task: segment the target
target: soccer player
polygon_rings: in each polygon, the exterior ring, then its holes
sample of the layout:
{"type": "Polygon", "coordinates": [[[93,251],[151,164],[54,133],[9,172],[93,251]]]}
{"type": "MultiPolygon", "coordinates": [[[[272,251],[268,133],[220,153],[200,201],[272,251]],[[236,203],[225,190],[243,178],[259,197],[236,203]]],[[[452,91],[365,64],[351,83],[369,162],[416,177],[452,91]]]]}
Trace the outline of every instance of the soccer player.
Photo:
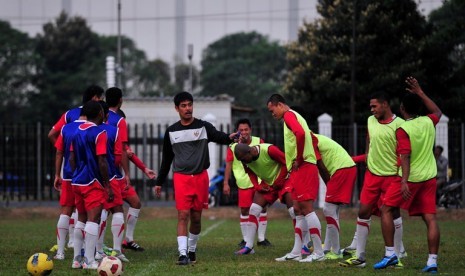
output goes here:
{"type": "MultiPolygon", "coordinates": [[[[55,145],[57,139],[64,125],[71,123],[80,118],[82,106],[80,106],[69,110],[63,114],[48,133],[48,137],[52,144],[55,145]]],[[[104,91],[100,86],[95,85],[91,85],[83,92],[82,99],[83,104],[91,100],[98,101],[102,99],[104,91]]],[[[68,221],[68,224],[69,233],[75,233],[74,232],[74,222],[77,221],[77,213],[73,211],[71,218],[68,220],[65,218],[61,218],[60,214],[60,226],[58,227],[64,231],[66,221],[68,221]]],[[[70,234],[69,237],[68,247],[73,247],[73,234],[70,234]]],[[[63,241],[64,237],[62,235],[59,240],[63,241]]],[[[57,259],[60,259],[61,255],[57,254],[57,259]]],[[[57,172],[61,171],[61,167],[57,172]]],[[[55,181],[59,181],[57,177],[55,181]]],[[[65,186],[67,185],[65,182],[65,186]]]]}
{"type": "Polygon", "coordinates": [[[71,268],[98,269],[98,262],[94,259],[99,227],[98,223],[100,219],[103,204],[106,200],[111,203],[114,199],[114,195],[109,183],[108,166],[106,157],[107,151],[107,133],[98,126],[103,120],[103,111],[99,103],[94,101],[89,101],[82,107],[82,114],[86,116],[87,121],[79,126],[74,135],[72,140],[70,162],[75,169],[72,180],[73,189],[75,196],[75,201],[78,212],[78,222],[75,227],[74,238],[74,258],[71,268]],[[85,256],[83,260],[81,257],[81,250],[83,242],[85,242],[85,256]]]}
{"type": "MultiPolygon", "coordinates": [[[[351,245],[343,250],[343,251],[352,256],[348,259],[340,262],[340,265],[346,267],[356,267],[361,268],[366,266],[366,256],[365,249],[370,227],[372,214],[379,215],[379,208],[386,191],[390,184],[396,179],[398,167],[397,163],[395,131],[405,121],[392,113],[389,103],[389,99],[387,95],[383,93],[377,93],[371,96],[370,103],[370,108],[373,115],[369,117],[367,122],[368,132],[366,144],[366,154],[360,156],[354,157],[354,162],[366,161],[367,169],[365,173],[363,186],[360,196],[360,204],[357,221],[356,232],[351,245]],[[355,255],[352,253],[355,247],[355,255]]],[[[402,235],[403,227],[400,212],[397,212],[394,216],[394,222],[396,226],[396,250],[401,254],[406,254],[402,244],[402,235]]]]}
{"type": "Polygon", "coordinates": [[[441,110],[424,92],[415,78],[409,76],[406,80],[408,94],[401,101],[400,111],[405,121],[396,132],[397,142],[397,153],[399,154],[401,167],[397,181],[390,185],[386,193],[381,211],[382,215],[382,230],[385,243],[385,257],[379,262],[374,265],[374,269],[382,269],[394,265],[399,261],[394,248],[394,225],[393,221],[394,213],[401,207],[408,210],[410,216],[421,216],[427,227],[427,237],[429,253],[426,265],[422,271],[429,273],[438,273],[437,261],[440,237],[439,228],[436,219],[436,179],[437,169],[433,151],[436,136],[435,127],[442,115],[441,110]],[[430,114],[426,116],[420,116],[420,112],[423,105],[427,108],[430,114]]]}
{"type": "MultiPolygon", "coordinates": [[[[126,188],[126,182],[119,169],[122,161],[122,155],[123,147],[121,139],[121,135],[116,127],[105,123],[107,120],[109,112],[109,108],[105,101],[99,101],[100,104],[104,112],[104,123],[98,126],[107,132],[107,154],[106,154],[109,172],[109,177],[110,185],[114,194],[114,200],[111,202],[105,202],[103,207],[107,212],[111,212],[112,218],[111,230],[113,237],[113,250],[111,256],[115,256],[124,262],[130,262],[121,251],[124,227],[124,216],[123,205],[122,190],[126,188]]],[[[103,252],[103,243],[106,226],[106,217],[101,218],[100,225],[99,238],[96,247],[96,252],[95,259],[99,260],[106,256],[103,252]]]]}
{"type": "Polygon", "coordinates": [[[69,162],[71,143],[75,132],[79,125],[85,122],[85,116],[80,116],[77,120],[65,125],[61,130],[55,145],[56,150],[54,188],[60,192],[60,199],[61,213],[57,225],[57,252],[53,259],[62,260],[65,258],[64,249],[65,251],[66,236],[69,235],[70,242],[74,240],[70,237],[74,237],[74,221],[71,233],[70,224],[71,216],[75,207],[75,200],[71,182],[73,174],[73,170],[69,162]],[[62,177],[60,174],[64,163],[62,177]]]}
{"type": "Polygon", "coordinates": [[[241,162],[246,168],[247,174],[249,174],[256,191],[250,208],[249,223],[246,229],[245,239],[246,243],[244,247],[234,254],[239,255],[254,254],[253,246],[255,241],[255,235],[259,226],[259,218],[264,208],[271,205],[279,198],[282,203],[286,204],[292,218],[295,218],[292,207],[293,203],[291,193],[292,187],[286,180],[288,173],[286,166],[285,155],[279,148],[271,144],[262,143],[257,145],[251,146],[244,143],[240,143],[235,146],[234,151],[235,158],[241,162]]]}
{"type": "MultiPolygon", "coordinates": [[[[226,163],[223,186],[223,194],[230,196],[230,191],[229,180],[232,171],[236,180],[236,183],[238,187],[238,205],[241,209],[240,220],[240,226],[243,238],[239,245],[242,248],[245,244],[245,239],[246,229],[248,228],[249,220],[249,212],[253,199],[255,191],[254,185],[245,171],[242,163],[237,159],[233,153],[235,146],[236,148],[237,143],[233,143],[228,147],[226,157],[226,163]]],[[[245,118],[237,121],[236,124],[236,131],[240,134],[239,141],[242,143],[253,146],[264,142],[261,138],[251,135],[252,129],[250,121],[245,118]]],[[[259,219],[258,238],[257,246],[271,246],[271,244],[265,237],[267,225],[267,214],[266,209],[264,207],[259,219]]]]}
{"type": "Polygon", "coordinates": [[[327,187],[323,212],[327,221],[324,245],[325,258],[330,260],[341,259],[342,255],[340,252],[340,238],[339,234],[340,230],[339,217],[339,213],[340,205],[350,203],[353,190],[355,183],[357,172],[354,162],[351,157],[343,147],[333,140],[323,135],[315,134],[314,145],[317,156],[317,164],[319,172],[327,187]]]}
{"type": "MultiPolygon", "coordinates": [[[[116,87],[112,87],[105,91],[106,101],[110,110],[107,123],[116,127],[121,134],[121,138],[123,145],[123,156],[127,155],[127,158],[133,162],[138,168],[144,172],[149,179],[154,179],[156,176],[155,172],[147,167],[132,151],[129,146],[128,139],[128,134],[126,121],[124,117],[117,114],[123,102],[122,95],[122,90],[116,87]]],[[[128,186],[127,189],[123,189],[123,198],[130,206],[128,210],[126,220],[127,224],[125,240],[123,242],[123,248],[139,251],[144,251],[144,248],[134,241],[134,233],[141,207],[141,201],[136,191],[132,185],[130,185],[129,171],[127,161],[122,161],[122,164],[128,186]]],[[[125,156],[123,160],[127,160],[125,156]]]]}
{"type": "Polygon", "coordinates": [[[290,172],[289,179],[293,185],[292,197],[294,201],[294,209],[296,214],[295,239],[294,249],[283,257],[275,259],[278,261],[291,260],[298,260],[301,262],[325,261],[325,256],[322,248],[321,235],[321,225],[318,217],[313,208],[313,204],[318,195],[319,182],[316,156],[312,141],[311,132],[304,118],[288,106],[284,98],[278,94],[274,94],[267,100],[267,106],[269,111],[276,120],[284,120],[284,144],[287,170],[290,172]],[[302,229],[308,229],[314,246],[314,252],[305,259],[301,259],[302,237],[302,229]]]}
{"type": "Polygon", "coordinates": [[[227,134],[217,130],[211,123],[193,117],[193,96],[187,92],[180,92],[174,96],[175,108],[181,119],[166,129],[163,146],[162,162],[155,188],[155,194],[159,197],[161,193],[161,188],[170,170],[171,164],[173,164],[173,180],[174,184],[176,208],[178,212],[177,237],[179,254],[178,265],[185,265],[196,262],[196,252],[197,242],[200,236],[202,210],[208,208],[208,197],[209,179],[207,171],[210,164],[208,142],[214,142],[225,145],[231,144],[236,133],[227,134]],[[188,225],[190,221],[190,225],[188,235],[188,225]]]}

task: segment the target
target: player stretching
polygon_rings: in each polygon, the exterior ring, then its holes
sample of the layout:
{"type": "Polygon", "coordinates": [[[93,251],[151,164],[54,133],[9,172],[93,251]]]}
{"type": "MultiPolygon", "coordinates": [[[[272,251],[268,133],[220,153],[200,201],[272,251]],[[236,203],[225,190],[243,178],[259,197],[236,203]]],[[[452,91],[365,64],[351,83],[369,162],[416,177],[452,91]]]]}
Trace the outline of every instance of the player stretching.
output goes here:
{"type": "Polygon", "coordinates": [[[202,210],[208,208],[208,195],[209,179],[207,171],[210,164],[209,158],[208,141],[226,145],[230,144],[236,133],[229,135],[218,130],[211,124],[193,117],[193,96],[187,92],[180,92],[174,96],[175,109],[179,114],[180,120],[166,129],[164,138],[162,162],[155,188],[155,192],[158,198],[161,194],[161,187],[164,183],[173,163],[173,180],[174,184],[176,208],[178,212],[177,237],[179,256],[177,265],[185,265],[196,262],[196,252],[197,242],[200,236],[202,210]],[[188,225],[190,221],[189,232],[188,234],[188,225]]]}
{"type": "MultiPolygon", "coordinates": [[[[233,143],[228,147],[226,157],[226,165],[223,186],[223,194],[230,196],[230,190],[229,181],[232,169],[238,188],[238,205],[241,209],[240,222],[240,226],[243,238],[239,245],[242,248],[245,244],[245,239],[246,229],[248,228],[249,220],[249,212],[254,196],[255,191],[254,186],[246,172],[244,170],[243,164],[237,159],[233,153],[235,147],[238,143],[233,143]]],[[[236,130],[240,135],[239,142],[252,146],[264,142],[261,138],[255,136],[251,136],[252,129],[250,121],[247,119],[241,119],[236,122],[236,130]]],[[[257,246],[271,246],[271,244],[265,237],[267,225],[267,213],[265,207],[260,215],[258,231],[258,239],[257,246]]]]}
{"type": "Polygon", "coordinates": [[[356,178],[357,172],[354,161],[343,147],[331,139],[323,135],[315,134],[316,150],[318,160],[317,165],[319,169],[320,175],[326,184],[327,188],[323,210],[327,224],[324,245],[325,258],[330,260],[341,259],[342,255],[340,252],[340,241],[339,206],[343,204],[349,204],[351,201],[351,197],[356,178]]]}
{"type": "Polygon", "coordinates": [[[288,173],[286,166],[285,157],[284,153],[277,147],[273,145],[264,143],[250,147],[243,143],[235,145],[234,154],[237,159],[242,162],[251,178],[256,191],[250,209],[249,223],[246,229],[245,246],[234,254],[239,255],[254,254],[253,246],[255,241],[255,235],[259,226],[259,218],[262,211],[265,207],[270,206],[278,199],[286,205],[292,218],[294,219],[293,204],[291,193],[292,189],[290,183],[286,180],[288,173]],[[260,184],[258,178],[262,179],[260,184]]]}
{"type": "Polygon", "coordinates": [[[408,210],[410,216],[421,216],[427,227],[427,237],[429,253],[426,265],[422,271],[429,273],[438,273],[437,258],[439,248],[440,234],[436,218],[436,179],[437,169],[433,151],[436,134],[435,127],[442,115],[441,110],[423,91],[415,78],[409,76],[406,81],[409,93],[402,99],[400,111],[405,121],[396,132],[397,142],[397,152],[400,156],[401,164],[398,181],[388,187],[382,209],[382,228],[385,245],[385,256],[381,261],[374,265],[374,269],[381,269],[395,264],[399,261],[394,248],[394,225],[393,221],[394,213],[401,207],[408,210]],[[419,116],[423,103],[431,114],[427,116],[419,116]]]}
{"type": "Polygon", "coordinates": [[[295,239],[295,243],[292,251],[284,256],[276,259],[276,261],[297,260],[304,262],[325,261],[325,256],[322,248],[321,235],[321,225],[318,217],[313,209],[313,204],[318,195],[319,181],[317,163],[315,152],[312,142],[311,132],[304,118],[287,105],[284,98],[278,94],[274,94],[267,100],[267,106],[273,117],[277,120],[283,119],[284,123],[284,144],[287,170],[290,172],[289,179],[293,188],[292,196],[294,201],[294,209],[296,214],[295,239]],[[302,239],[302,229],[308,229],[314,246],[314,252],[305,259],[301,259],[302,239]]]}

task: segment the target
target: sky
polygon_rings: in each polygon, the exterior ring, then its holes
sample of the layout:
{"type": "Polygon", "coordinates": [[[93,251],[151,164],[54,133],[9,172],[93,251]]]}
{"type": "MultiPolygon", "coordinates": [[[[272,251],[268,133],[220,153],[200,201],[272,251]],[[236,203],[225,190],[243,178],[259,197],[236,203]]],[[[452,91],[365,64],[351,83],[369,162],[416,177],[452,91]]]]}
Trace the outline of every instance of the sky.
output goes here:
{"type": "MultiPolygon", "coordinates": [[[[193,44],[193,50],[192,62],[196,65],[200,64],[202,51],[211,43],[228,34],[253,31],[258,32],[284,44],[295,38],[298,26],[304,21],[313,21],[318,17],[316,6],[317,0],[121,0],[121,33],[135,41],[138,48],[142,49],[150,60],[160,58],[172,64],[176,61],[188,62],[188,44],[193,44]]],[[[42,30],[42,25],[55,19],[63,9],[73,16],[77,15],[85,18],[93,31],[103,35],[118,35],[118,0],[0,0],[0,20],[9,21],[13,27],[34,36],[42,30]]],[[[416,0],[419,5],[419,9],[425,16],[432,10],[442,5],[442,0],[416,0]]]]}

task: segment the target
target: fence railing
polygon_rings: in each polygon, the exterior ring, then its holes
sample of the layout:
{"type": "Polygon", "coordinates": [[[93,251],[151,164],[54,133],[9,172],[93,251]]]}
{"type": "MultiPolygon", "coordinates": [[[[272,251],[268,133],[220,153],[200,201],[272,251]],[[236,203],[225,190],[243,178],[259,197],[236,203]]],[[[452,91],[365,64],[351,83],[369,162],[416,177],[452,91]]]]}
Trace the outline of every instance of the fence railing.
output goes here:
{"type": "MultiPolygon", "coordinates": [[[[6,204],[12,201],[47,200],[58,200],[60,194],[53,188],[55,149],[46,136],[50,129],[50,125],[34,124],[8,124],[2,123],[0,127],[0,200],[6,204]]],[[[166,125],[143,124],[129,125],[130,146],[133,150],[144,162],[148,167],[158,171],[161,164],[163,138],[166,125]]],[[[449,167],[451,171],[451,179],[463,179],[465,138],[465,124],[448,124],[448,151],[449,167]]],[[[367,133],[366,126],[355,125],[349,126],[331,125],[332,138],[339,143],[352,155],[360,154],[365,152],[365,142],[367,133]]],[[[253,133],[268,142],[283,148],[282,123],[268,121],[257,119],[253,124],[253,133]]],[[[146,201],[155,200],[152,191],[153,182],[149,181],[142,172],[130,164],[132,182],[142,200],[146,201]]],[[[353,198],[353,203],[357,203],[363,179],[364,168],[360,165],[357,183],[353,198]]],[[[217,146],[217,163],[211,166],[218,168],[225,159],[226,146],[217,146]]],[[[172,185],[170,181],[165,187],[164,200],[172,200],[172,185]]],[[[228,133],[232,132],[230,125],[221,125],[216,128],[228,133]]],[[[318,131],[318,126],[311,126],[312,130],[318,131]]]]}

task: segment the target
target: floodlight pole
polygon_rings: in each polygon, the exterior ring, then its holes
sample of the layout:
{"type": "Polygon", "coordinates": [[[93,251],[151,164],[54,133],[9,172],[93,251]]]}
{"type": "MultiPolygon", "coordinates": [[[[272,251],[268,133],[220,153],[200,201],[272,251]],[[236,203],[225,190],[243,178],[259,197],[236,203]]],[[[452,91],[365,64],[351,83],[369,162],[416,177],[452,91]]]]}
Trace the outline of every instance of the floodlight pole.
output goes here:
{"type": "Polygon", "coordinates": [[[116,68],[117,76],[117,85],[120,89],[121,88],[122,82],[121,78],[122,72],[122,59],[121,50],[122,52],[121,45],[121,0],[118,0],[117,9],[117,32],[118,30],[117,39],[117,64],[116,68]]]}

